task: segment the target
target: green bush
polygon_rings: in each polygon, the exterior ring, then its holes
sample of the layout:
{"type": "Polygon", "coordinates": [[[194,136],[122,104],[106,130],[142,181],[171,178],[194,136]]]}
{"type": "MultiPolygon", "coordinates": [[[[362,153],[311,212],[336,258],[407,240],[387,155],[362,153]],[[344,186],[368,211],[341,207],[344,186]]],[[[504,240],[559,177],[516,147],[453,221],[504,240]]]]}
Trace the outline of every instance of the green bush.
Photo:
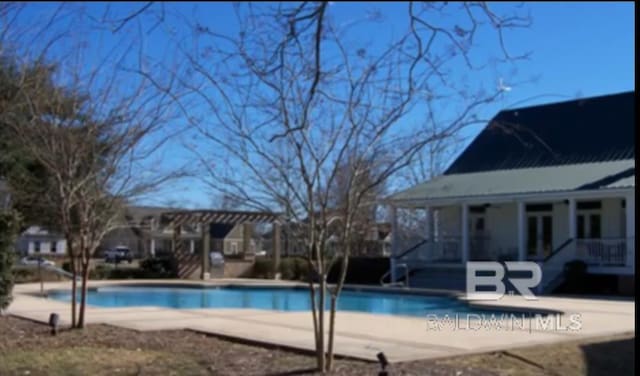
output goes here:
{"type": "Polygon", "coordinates": [[[269,258],[257,258],[253,266],[253,273],[252,278],[263,278],[268,279],[273,278],[273,260],[269,258]]]}
{"type": "Polygon", "coordinates": [[[12,292],[15,281],[12,269],[15,259],[15,251],[14,247],[16,238],[18,234],[20,223],[20,217],[14,212],[3,212],[0,212],[0,311],[6,309],[12,301],[12,292]]]}
{"type": "Polygon", "coordinates": [[[158,258],[150,258],[140,261],[140,269],[141,269],[150,274],[155,274],[159,273],[174,276],[172,277],[177,277],[178,273],[178,265],[176,259],[173,257],[162,257],[158,258]]]}
{"type": "MultiPolygon", "coordinates": [[[[281,275],[281,278],[285,280],[307,280],[308,276],[308,265],[305,259],[298,257],[289,257],[287,258],[281,258],[278,271],[281,275]]],[[[259,258],[255,260],[252,277],[255,278],[261,278],[270,279],[274,277],[273,268],[274,259],[270,258],[259,258]]]]}

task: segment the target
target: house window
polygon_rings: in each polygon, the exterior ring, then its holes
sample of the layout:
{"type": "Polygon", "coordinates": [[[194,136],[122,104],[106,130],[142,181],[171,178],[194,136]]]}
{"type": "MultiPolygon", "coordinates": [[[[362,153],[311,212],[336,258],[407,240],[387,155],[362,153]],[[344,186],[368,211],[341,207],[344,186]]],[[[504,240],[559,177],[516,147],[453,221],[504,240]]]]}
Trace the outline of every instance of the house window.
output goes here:
{"type": "Polygon", "coordinates": [[[238,246],[237,242],[232,242],[231,245],[231,253],[233,254],[237,254],[238,252],[238,246]]]}
{"type": "Polygon", "coordinates": [[[50,246],[50,252],[53,253],[57,253],[57,241],[51,241],[50,246]]]}
{"type": "Polygon", "coordinates": [[[40,253],[41,251],[41,245],[39,241],[34,241],[34,252],[36,253],[40,253]]]}

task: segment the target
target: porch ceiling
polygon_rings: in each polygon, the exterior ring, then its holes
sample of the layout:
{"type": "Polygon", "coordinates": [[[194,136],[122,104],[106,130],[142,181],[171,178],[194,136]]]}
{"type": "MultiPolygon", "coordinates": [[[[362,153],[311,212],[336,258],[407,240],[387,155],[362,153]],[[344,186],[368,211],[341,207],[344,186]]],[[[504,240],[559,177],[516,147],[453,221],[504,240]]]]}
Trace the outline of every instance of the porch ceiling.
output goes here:
{"type": "Polygon", "coordinates": [[[457,199],[462,198],[479,198],[483,196],[506,195],[579,191],[588,191],[635,187],[635,159],[629,159],[608,162],[588,163],[547,167],[488,171],[484,172],[444,175],[395,194],[387,198],[387,201],[397,204],[420,201],[457,199]]]}

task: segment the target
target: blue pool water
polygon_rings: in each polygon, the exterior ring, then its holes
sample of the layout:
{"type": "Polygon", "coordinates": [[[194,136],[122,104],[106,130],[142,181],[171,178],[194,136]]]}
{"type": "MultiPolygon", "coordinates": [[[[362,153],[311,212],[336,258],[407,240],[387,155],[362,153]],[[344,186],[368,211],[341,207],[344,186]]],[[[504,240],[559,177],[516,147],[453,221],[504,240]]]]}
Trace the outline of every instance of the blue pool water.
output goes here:
{"type": "MultiPolygon", "coordinates": [[[[246,308],[282,311],[310,311],[310,295],[307,289],[299,288],[214,287],[200,288],[117,286],[119,287],[102,287],[88,292],[88,304],[101,307],[155,306],[182,309],[209,308],[246,308]]],[[[434,296],[372,291],[343,290],[338,301],[338,310],[363,312],[367,313],[412,316],[424,316],[428,314],[449,315],[462,313],[495,314],[503,314],[511,312],[480,310],[469,307],[466,303],[450,296],[434,296]]],[[[54,291],[49,293],[50,298],[70,302],[71,295],[69,291],[54,291]]]]}

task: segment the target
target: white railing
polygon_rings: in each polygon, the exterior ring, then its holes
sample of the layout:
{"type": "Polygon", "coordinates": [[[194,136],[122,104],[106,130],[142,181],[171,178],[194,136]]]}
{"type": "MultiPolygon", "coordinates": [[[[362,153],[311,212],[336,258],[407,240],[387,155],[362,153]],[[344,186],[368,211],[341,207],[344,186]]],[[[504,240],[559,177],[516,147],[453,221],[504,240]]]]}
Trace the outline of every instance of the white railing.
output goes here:
{"type": "Polygon", "coordinates": [[[450,239],[446,238],[438,241],[426,241],[412,248],[407,252],[398,257],[398,261],[410,264],[416,264],[434,262],[461,262],[461,246],[459,239],[453,238],[450,239]]]}
{"type": "Polygon", "coordinates": [[[562,277],[567,263],[576,259],[576,243],[574,239],[569,239],[564,243],[549,256],[544,260],[538,262],[542,269],[542,279],[539,285],[538,293],[551,291],[562,282],[562,277]]]}
{"type": "Polygon", "coordinates": [[[576,239],[576,253],[577,257],[589,265],[606,266],[625,266],[627,259],[627,243],[628,239],[622,238],[605,238],[601,239],[576,239]]]}

